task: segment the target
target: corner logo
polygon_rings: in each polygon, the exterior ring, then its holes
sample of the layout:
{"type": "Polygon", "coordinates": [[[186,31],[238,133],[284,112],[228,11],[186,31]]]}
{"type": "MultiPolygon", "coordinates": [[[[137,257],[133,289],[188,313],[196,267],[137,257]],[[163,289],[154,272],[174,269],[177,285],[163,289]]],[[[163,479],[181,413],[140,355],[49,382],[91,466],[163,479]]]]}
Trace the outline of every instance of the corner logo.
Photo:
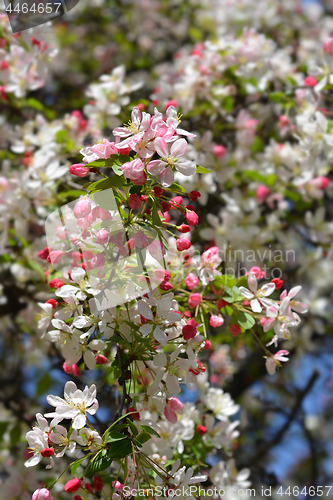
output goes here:
{"type": "Polygon", "coordinates": [[[71,10],[78,4],[79,0],[4,0],[5,10],[8,16],[13,33],[16,33],[46,23],[64,15],[71,10]]]}

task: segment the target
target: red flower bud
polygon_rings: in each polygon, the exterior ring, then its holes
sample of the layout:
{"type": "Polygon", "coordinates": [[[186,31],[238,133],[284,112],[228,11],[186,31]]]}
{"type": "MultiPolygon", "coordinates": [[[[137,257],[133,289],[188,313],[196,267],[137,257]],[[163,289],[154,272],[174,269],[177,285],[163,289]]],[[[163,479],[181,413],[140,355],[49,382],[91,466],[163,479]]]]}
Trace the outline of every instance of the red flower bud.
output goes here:
{"type": "Polygon", "coordinates": [[[184,340],[190,340],[190,339],[195,337],[197,332],[197,331],[196,327],[191,325],[187,324],[182,329],[184,340]]]}
{"type": "Polygon", "coordinates": [[[61,288],[64,284],[64,283],[61,279],[57,278],[53,279],[49,282],[49,287],[52,288],[61,288]]]}
{"type": "Polygon", "coordinates": [[[40,452],[42,456],[47,458],[52,457],[50,456],[54,455],[54,449],[52,448],[45,448],[40,452]]]}
{"type": "Polygon", "coordinates": [[[107,357],[106,357],[103,355],[97,355],[96,358],[96,363],[99,364],[106,364],[108,361],[107,357]]]}
{"type": "Polygon", "coordinates": [[[181,224],[181,226],[180,226],[176,229],[182,233],[186,233],[190,231],[190,226],[186,224],[181,224]]]}
{"type": "Polygon", "coordinates": [[[54,299],[50,299],[46,301],[46,303],[51,304],[53,308],[53,309],[57,307],[58,306],[58,302],[54,299]]]}
{"type": "Polygon", "coordinates": [[[82,487],[82,483],[80,479],[76,478],[74,478],[67,482],[64,488],[64,491],[67,493],[72,493],[77,491],[82,487]]]}
{"type": "Polygon", "coordinates": [[[184,238],[179,238],[176,243],[177,250],[180,251],[186,250],[190,248],[191,246],[191,242],[188,240],[184,238]]]}
{"type": "Polygon", "coordinates": [[[196,429],[199,435],[203,435],[207,433],[207,428],[203,425],[197,425],[197,428],[196,429]]]}
{"type": "Polygon", "coordinates": [[[276,284],[275,285],[275,287],[278,291],[283,285],[283,280],[282,280],[278,278],[274,278],[273,280],[272,278],[272,283],[276,284]]]}
{"type": "Polygon", "coordinates": [[[102,491],[104,483],[103,484],[103,479],[99,476],[95,476],[94,479],[94,485],[96,489],[98,492],[102,491]]]}
{"type": "Polygon", "coordinates": [[[197,198],[200,197],[201,197],[201,193],[197,191],[194,190],[189,193],[189,197],[191,200],[192,201],[197,201],[197,198]]]}
{"type": "Polygon", "coordinates": [[[140,420],[140,415],[138,411],[136,411],[134,407],[129,407],[128,410],[129,413],[131,413],[131,416],[134,421],[136,421],[140,420]]]}

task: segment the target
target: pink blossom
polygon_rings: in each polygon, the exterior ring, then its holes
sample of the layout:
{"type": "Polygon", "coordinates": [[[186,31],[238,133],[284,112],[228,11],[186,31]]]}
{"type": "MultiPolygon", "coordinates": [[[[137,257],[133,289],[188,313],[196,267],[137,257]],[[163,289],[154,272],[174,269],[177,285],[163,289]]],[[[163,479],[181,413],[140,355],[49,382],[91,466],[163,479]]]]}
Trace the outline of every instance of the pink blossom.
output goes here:
{"type": "Polygon", "coordinates": [[[109,232],[104,229],[100,229],[96,234],[96,242],[99,244],[104,245],[108,242],[109,236],[109,232]]]}
{"type": "Polygon", "coordinates": [[[130,162],[124,163],[121,168],[123,172],[125,177],[128,178],[137,185],[141,185],[145,183],[147,179],[147,177],[144,171],[145,166],[141,159],[139,158],[138,158],[130,162]]]}
{"type": "Polygon", "coordinates": [[[91,210],[91,205],[89,200],[87,199],[83,199],[79,201],[75,204],[74,211],[74,216],[78,219],[84,218],[85,217],[90,214],[91,210]]]}
{"type": "Polygon", "coordinates": [[[281,362],[286,362],[290,359],[287,356],[289,355],[289,351],[285,350],[281,350],[274,354],[274,355],[267,358],[266,363],[266,367],[267,371],[270,375],[274,375],[275,372],[278,365],[279,367],[280,363],[281,362]]]}
{"type": "Polygon", "coordinates": [[[190,273],[186,276],[185,281],[187,287],[190,291],[194,289],[199,283],[199,279],[192,273],[190,273]]]}
{"type": "Polygon", "coordinates": [[[309,76],[307,76],[304,80],[304,85],[307,86],[311,87],[315,87],[318,82],[318,81],[315,77],[309,76]]]}
{"type": "Polygon", "coordinates": [[[332,55],[333,53],[333,37],[330,37],[324,41],[323,44],[323,49],[324,53],[329,54],[327,55],[332,55]]]}
{"type": "Polygon", "coordinates": [[[269,190],[266,185],[261,185],[257,188],[256,193],[256,198],[259,203],[261,203],[266,199],[269,194],[269,190]]]}
{"type": "Polygon", "coordinates": [[[216,158],[220,158],[224,156],[226,150],[224,146],[220,145],[215,145],[213,149],[213,153],[216,158]]]}
{"type": "Polygon", "coordinates": [[[38,489],[34,492],[32,496],[32,500],[54,500],[53,496],[51,494],[48,489],[44,488],[40,489],[38,489]]]}
{"type": "Polygon", "coordinates": [[[167,403],[164,410],[164,414],[166,418],[166,419],[172,423],[176,423],[177,421],[177,413],[182,414],[184,411],[184,406],[178,398],[172,397],[167,400],[167,403]]]}
{"type": "Polygon", "coordinates": [[[191,307],[195,307],[201,303],[202,302],[202,298],[200,294],[201,293],[193,293],[195,294],[191,294],[188,300],[189,306],[191,307]]]}
{"type": "Polygon", "coordinates": [[[220,326],[223,325],[224,321],[224,320],[221,316],[213,315],[210,318],[210,325],[215,328],[220,326]]]}
{"type": "Polygon", "coordinates": [[[118,151],[114,143],[112,143],[107,139],[104,138],[102,143],[96,144],[92,146],[91,146],[90,150],[95,154],[99,157],[97,158],[105,159],[109,158],[112,154],[118,154],[118,151]]]}

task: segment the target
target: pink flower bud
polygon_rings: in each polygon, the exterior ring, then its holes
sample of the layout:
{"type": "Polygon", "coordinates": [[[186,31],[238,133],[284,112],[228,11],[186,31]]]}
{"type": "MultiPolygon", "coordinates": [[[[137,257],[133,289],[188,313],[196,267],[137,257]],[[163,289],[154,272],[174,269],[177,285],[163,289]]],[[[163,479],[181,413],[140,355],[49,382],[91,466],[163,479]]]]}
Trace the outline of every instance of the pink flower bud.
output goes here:
{"type": "Polygon", "coordinates": [[[104,267],[105,263],[105,257],[103,253],[98,253],[97,255],[93,257],[90,261],[90,265],[92,269],[101,269],[104,267]]]}
{"type": "Polygon", "coordinates": [[[319,176],[311,181],[310,183],[314,185],[320,189],[324,190],[329,186],[330,182],[330,181],[327,177],[321,176],[319,176]]]}
{"type": "Polygon", "coordinates": [[[6,178],[2,176],[0,176],[0,192],[4,191],[8,189],[9,189],[9,184],[6,178]]]}
{"type": "Polygon", "coordinates": [[[47,261],[53,265],[58,263],[61,262],[61,261],[65,254],[63,253],[65,252],[58,250],[60,251],[51,251],[48,256],[47,259],[47,261]]]}
{"type": "Polygon", "coordinates": [[[327,39],[323,42],[323,50],[326,54],[331,55],[333,54],[333,37],[331,37],[327,39]]]}
{"type": "Polygon", "coordinates": [[[318,82],[318,81],[315,77],[309,76],[307,76],[304,80],[304,85],[310,87],[315,87],[318,82]]]}
{"type": "Polygon", "coordinates": [[[67,493],[72,493],[77,491],[82,487],[82,483],[80,479],[76,478],[74,478],[67,482],[64,488],[64,491],[67,493]]]}
{"type": "Polygon", "coordinates": [[[215,328],[220,326],[223,325],[224,321],[224,319],[220,316],[212,315],[210,318],[210,325],[215,328]]]}
{"type": "Polygon", "coordinates": [[[32,496],[32,500],[54,500],[53,496],[51,494],[48,489],[44,488],[40,489],[38,489],[34,492],[32,496]]]}
{"type": "Polygon", "coordinates": [[[79,368],[76,364],[73,364],[72,367],[72,372],[73,376],[77,377],[79,374],[80,369],[79,368]]]}
{"type": "Polygon", "coordinates": [[[84,166],[86,164],[74,164],[70,166],[69,171],[72,175],[75,175],[79,177],[85,177],[89,172],[89,168],[88,168],[84,166]]]}
{"type": "Polygon", "coordinates": [[[97,232],[96,237],[96,243],[103,245],[105,245],[108,241],[109,237],[109,233],[105,229],[101,229],[97,232]]]}
{"type": "Polygon", "coordinates": [[[213,149],[213,154],[216,158],[220,158],[224,155],[226,150],[224,146],[220,145],[215,145],[213,149]]]}
{"type": "Polygon", "coordinates": [[[199,219],[197,213],[193,211],[187,211],[186,215],[186,219],[189,224],[194,226],[198,225],[198,223],[199,219]]]}
{"type": "Polygon", "coordinates": [[[90,201],[86,199],[81,199],[83,200],[78,201],[75,206],[74,209],[74,216],[78,219],[80,219],[85,217],[90,214],[91,210],[91,206],[90,201]]]}
{"type": "Polygon", "coordinates": [[[180,251],[186,250],[190,248],[191,246],[191,242],[188,240],[184,238],[179,238],[176,243],[177,250],[180,251]]]}
{"type": "Polygon", "coordinates": [[[178,398],[174,397],[170,397],[167,402],[168,405],[176,412],[180,414],[182,414],[184,411],[184,406],[183,404],[178,398]]]}
{"type": "Polygon", "coordinates": [[[186,285],[189,290],[192,291],[199,283],[199,279],[192,273],[190,273],[186,276],[185,281],[186,285]]]}
{"type": "Polygon", "coordinates": [[[134,210],[135,209],[136,209],[140,206],[142,202],[140,196],[139,196],[136,194],[131,194],[129,197],[128,203],[130,208],[134,210]]]}
{"type": "Polygon", "coordinates": [[[195,294],[191,294],[188,300],[189,306],[191,307],[195,307],[201,303],[202,302],[202,298],[200,294],[201,293],[193,293],[195,294]]]}
{"type": "Polygon", "coordinates": [[[265,185],[261,185],[257,188],[256,193],[256,197],[259,202],[263,202],[267,197],[269,194],[269,189],[265,185]]]}
{"type": "Polygon", "coordinates": [[[175,100],[170,100],[166,102],[165,107],[166,110],[171,106],[177,107],[178,105],[177,101],[175,100]]]}

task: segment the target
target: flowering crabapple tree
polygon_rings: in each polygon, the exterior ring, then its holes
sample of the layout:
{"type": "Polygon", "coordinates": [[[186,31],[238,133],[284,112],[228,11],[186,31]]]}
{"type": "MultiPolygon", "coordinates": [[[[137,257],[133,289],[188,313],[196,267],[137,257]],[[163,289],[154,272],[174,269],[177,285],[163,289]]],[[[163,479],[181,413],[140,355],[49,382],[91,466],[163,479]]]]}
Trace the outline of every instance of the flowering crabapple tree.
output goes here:
{"type": "MultiPolygon", "coordinates": [[[[56,409],[44,415],[37,414],[38,425],[26,434],[32,455],[25,463],[26,467],[37,465],[46,457],[50,469],[65,452],[74,453],[77,447],[83,451],[83,456],[73,461],[71,467],[73,477],[64,486],[65,492],[103,492],[104,479],[101,472],[111,469],[112,496],[124,491],[131,495],[140,486],[146,490],[163,484],[169,496],[180,487],[207,481],[205,457],[216,446],[230,453],[238,422],[228,420],[239,409],[228,393],[212,388],[199,377],[207,371],[200,358],[201,353],[212,348],[207,329],[222,326],[227,318],[233,336],[250,331],[261,344],[268,372],[273,375],[280,361],[288,361],[286,349],[271,353],[253,329],[256,324],[273,333],[269,346],[290,337],[290,329],[300,322],[299,314],[307,311],[306,305],[294,299],[301,287],[295,287],[276,298],[270,297],[283,283],[277,278],[258,288],[261,270],[255,267],[246,275],[236,279],[221,272],[219,248],[214,245],[202,253],[191,246],[191,230],[200,224],[195,205],[184,203],[184,196],[195,204],[202,193],[194,190],[188,193],[174,181],[177,171],[187,177],[208,171],[185,157],[188,145],[186,138],[194,135],[180,127],[180,119],[174,107],[169,105],[165,118],[156,107],[153,116],[134,107],[128,125],[113,129],[114,143],[105,138],[101,143],[82,149],[83,163],[71,165],[69,172],[80,177],[86,176],[92,168],[104,178],[84,185],[89,194],[74,202],[70,214],[62,208],[65,224],[49,231],[57,236],[40,254],[56,267],[62,264],[63,279],[52,279],[49,284],[55,289],[55,298],[41,305],[44,312],[39,322],[43,338],[53,341],[64,358],[64,370],[75,375],[82,360],[87,369],[94,370],[98,364],[109,369],[122,391],[115,419],[103,433],[90,421],[99,409],[95,383],[81,391],[72,380],[66,383],[63,397],[48,395],[47,402],[56,409]],[[195,410],[188,410],[178,397],[183,382],[190,390],[201,385],[202,401],[195,410]],[[197,425],[197,436],[204,436],[196,458],[191,460],[191,467],[181,466],[181,456],[189,456],[194,436],[193,423],[188,428],[186,411],[195,411],[191,421],[197,425]],[[183,439],[170,445],[163,438],[165,431],[183,439]],[[169,459],[176,461],[171,471],[165,469],[169,459]],[[94,476],[94,487],[85,479],[94,476]],[[176,429],[182,421],[181,435],[176,429]],[[178,213],[171,219],[170,210],[178,213]],[[69,429],[63,423],[69,419],[69,429]]],[[[35,496],[51,495],[53,483],[46,489],[36,490],[35,496]]]]}
{"type": "Polygon", "coordinates": [[[1,327],[0,450],[1,488],[10,500],[75,500],[183,497],[214,496],[211,489],[223,490],[222,498],[248,498],[248,488],[281,484],[272,470],[279,446],[292,427],[299,426],[306,447],[303,462],[294,457],[292,483],[303,485],[328,484],[326,459],[329,440],[323,422],[331,420],[329,397],[321,395],[314,357],[330,352],[332,251],[332,127],[333,21],[320,6],[306,7],[297,0],[212,0],[175,2],[171,10],[169,0],[81,1],[70,18],[43,30],[37,28],[12,36],[6,16],[0,17],[0,95],[2,111],[0,122],[0,313],[1,327]],[[318,397],[314,404],[322,416],[307,415],[302,405],[316,382],[318,397]]]}

